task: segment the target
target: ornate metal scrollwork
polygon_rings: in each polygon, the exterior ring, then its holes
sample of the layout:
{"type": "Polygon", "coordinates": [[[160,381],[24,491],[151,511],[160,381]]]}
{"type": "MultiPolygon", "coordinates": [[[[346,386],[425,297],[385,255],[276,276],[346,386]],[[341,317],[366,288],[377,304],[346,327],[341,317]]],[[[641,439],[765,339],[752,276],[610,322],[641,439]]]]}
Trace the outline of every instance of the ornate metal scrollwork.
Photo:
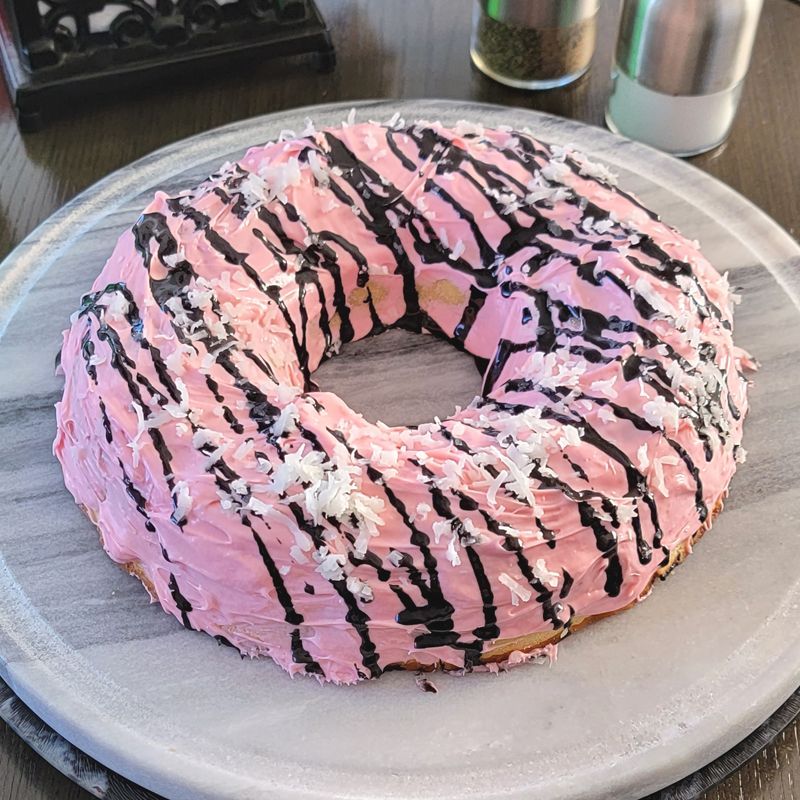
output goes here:
{"type": "Polygon", "coordinates": [[[204,37],[248,22],[262,24],[269,20],[279,23],[293,23],[303,19],[306,12],[303,0],[13,0],[17,6],[25,5],[26,27],[35,29],[35,35],[28,35],[22,30],[23,45],[35,41],[37,56],[31,58],[31,68],[48,67],[72,55],[109,47],[129,48],[147,44],[162,47],[176,47],[200,36],[204,37]],[[37,7],[39,11],[39,19],[32,18],[37,7]]]}
{"type": "Polygon", "coordinates": [[[179,6],[188,25],[190,25],[193,31],[211,31],[219,28],[222,22],[222,9],[216,0],[181,0],[179,6]]]}
{"type": "Polygon", "coordinates": [[[202,75],[215,75],[221,68],[245,69],[254,61],[312,55],[318,71],[331,71],[335,64],[335,53],[329,32],[314,0],[0,0],[0,62],[14,99],[21,128],[29,130],[39,128],[50,113],[82,103],[91,96],[122,94],[136,87],[155,84],[162,80],[178,81],[202,75]]]}

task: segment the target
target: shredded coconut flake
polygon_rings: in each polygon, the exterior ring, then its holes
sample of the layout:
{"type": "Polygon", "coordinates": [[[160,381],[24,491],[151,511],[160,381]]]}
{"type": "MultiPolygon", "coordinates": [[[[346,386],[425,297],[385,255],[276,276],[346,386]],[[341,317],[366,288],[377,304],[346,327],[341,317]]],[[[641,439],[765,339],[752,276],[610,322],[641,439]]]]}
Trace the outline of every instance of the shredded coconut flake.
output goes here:
{"type": "Polygon", "coordinates": [[[290,547],[289,551],[291,556],[294,561],[300,564],[304,564],[308,563],[308,559],[303,551],[299,546],[295,544],[290,547]]]}
{"type": "Polygon", "coordinates": [[[458,239],[455,245],[449,255],[449,259],[454,261],[459,259],[465,250],[465,246],[462,239],[458,239]]]}
{"type": "Polygon", "coordinates": [[[527,602],[532,598],[532,591],[526,586],[516,580],[506,573],[503,572],[498,575],[498,580],[509,589],[511,593],[512,605],[517,606],[520,600],[527,602]]]}
{"type": "Polygon", "coordinates": [[[557,588],[559,581],[559,574],[548,569],[544,560],[544,559],[539,558],[532,567],[533,571],[538,580],[552,588],[557,588]]]}
{"type": "Polygon", "coordinates": [[[371,602],[374,598],[373,590],[368,584],[368,583],[357,577],[350,575],[346,581],[346,587],[349,592],[366,603],[371,602]]]}
{"type": "Polygon", "coordinates": [[[130,310],[130,305],[123,295],[120,291],[116,291],[111,294],[106,308],[105,315],[108,319],[115,321],[123,320],[125,316],[130,310]]]}
{"type": "Polygon", "coordinates": [[[254,443],[252,439],[247,439],[238,446],[233,455],[234,459],[242,461],[254,450],[254,443]]]}
{"type": "Polygon", "coordinates": [[[453,567],[461,565],[461,560],[457,549],[457,545],[459,541],[458,536],[454,533],[452,536],[447,549],[447,557],[453,567]]]}
{"type": "Polygon", "coordinates": [[[205,463],[204,468],[207,472],[209,470],[219,461],[230,446],[230,442],[225,442],[210,453],[205,463]]]}
{"type": "Polygon", "coordinates": [[[647,444],[644,443],[637,449],[638,468],[640,472],[645,473],[649,467],[650,463],[647,451],[647,444]]]}
{"type": "Polygon", "coordinates": [[[333,581],[341,580],[344,578],[343,567],[347,560],[346,556],[342,554],[329,552],[328,546],[323,546],[312,553],[315,562],[317,563],[316,571],[320,573],[326,580],[333,581]]]}
{"type": "Polygon", "coordinates": [[[542,177],[549,181],[556,183],[565,183],[567,178],[571,173],[570,168],[564,163],[556,161],[549,161],[546,165],[541,168],[540,172],[542,177]]]}
{"type": "Polygon", "coordinates": [[[231,482],[230,486],[232,491],[236,494],[242,496],[246,495],[248,492],[248,486],[246,482],[243,478],[237,478],[231,482]]]}
{"type": "Polygon", "coordinates": [[[643,404],[643,410],[646,421],[650,424],[654,425],[667,432],[674,432],[678,429],[680,414],[678,406],[673,403],[668,402],[663,396],[659,395],[643,404]]]}
{"type": "Polygon", "coordinates": [[[584,155],[579,156],[579,170],[581,175],[599,180],[613,186],[617,184],[618,180],[618,176],[609,169],[606,165],[588,160],[584,155]]]}
{"type": "Polygon", "coordinates": [[[430,505],[426,503],[419,503],[416,507],[416,517],[419,519],[424,521],[432,509],[430,505]]]}
{"type": "Polygon", "coordinates": [[[607,398],[614,399],[618,397],[618,393],[615,388],[617,381],[617,377],[613,376],[605,380],[599,380],[592,382],[590,387],[592,392],[593,392],[607,398]]]}
{"type": "Polygon", "coordinates": [[[188,513],[192,507],[192,499],[190,495],[188,483],[185,481],[179,481],[175,483],[173,490],[174,504],[174,510],[172,518],[175,523],[179,524],[186,520],[188,513]]]}

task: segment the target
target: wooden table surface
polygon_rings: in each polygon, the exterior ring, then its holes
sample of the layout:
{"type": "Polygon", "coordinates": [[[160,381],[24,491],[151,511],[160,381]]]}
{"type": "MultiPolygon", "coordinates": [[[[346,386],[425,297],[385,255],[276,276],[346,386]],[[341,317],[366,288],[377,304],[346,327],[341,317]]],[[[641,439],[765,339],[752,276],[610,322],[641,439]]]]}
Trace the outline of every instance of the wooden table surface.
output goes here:
{"type": "MultiPolygon", "coordinates": [[[[19,135],[6,92],[0,88],[0,259],[44,219],[87,185],[152,150],[206,129],[247,117],[294,106],[369,98],[414,97],[458,98],[530,107],[602,126],[618,9],[618,0],[603,0],[598,48],[591,72],[574,86],[542,93],[530,93],[504,88],[471,69],[468,54],[471,2],[458,0],[318,0],[332,31],[338,54],[338,66],[332,74],[317,74],[308,66],[263,63],[242,74],[223,74],[201,84],[165,86],[131,95],[124,101],[91,102],[50,123],[42,133],[19,135]]],[[[765,0],[765,7],[742,105],[729,140],[717,150],[693,159],[693,163],[743,193],[798,238],[800,230],[800,5],[784,0],[765,0]]],[[[759,756],[706,795],[706,800],[787,800],[800,797],[800,744],[796,722],[759,756]]],[[[33,753],[16,735],[0,722],[0,800],[82,800],[90,797],[33,753]]]]}

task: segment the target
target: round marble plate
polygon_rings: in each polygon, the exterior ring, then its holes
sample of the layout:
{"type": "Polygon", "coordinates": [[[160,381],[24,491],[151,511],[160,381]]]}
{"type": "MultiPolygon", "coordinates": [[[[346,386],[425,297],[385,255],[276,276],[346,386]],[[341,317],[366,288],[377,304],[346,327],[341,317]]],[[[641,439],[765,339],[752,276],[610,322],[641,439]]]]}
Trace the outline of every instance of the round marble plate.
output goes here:
{"type": "MultiPolygon", "coordinates": [[[[57,733],[37,716],[15,695],[4,681],[0,680],[0,718],[39,755],[77,784],[101,800],[164,800],[162,797],[140,787],[104,766],[81,751],[57,733]]],[[[800,688],[763,723],[741,742],[724,754],[697,771],[663,789],[655,792],[640,800],[698,800],[705,791],[721,782],[767,747],[800,713],[800,688]]]]}
{"type": "MultiPolygon", "coordinates": [[[[199,180],[223,161],[287,128],[302,128],[304,116],[326,125],[346,117],[344,106],[307,109],[237,123],[153,154],[92,187],[33,233],[0,269],[0,675],[31,709],[75,745],[113,770],[172,800],[292,798],[477,798],[481,797],[635,798],[671,783],[720,755],[756,728],[795,691],[800,670],[800,529],[797,524],[800,496],[799,328],[800,246],[743,198],[682,162],[587,126],[522,110],[444,102],[363,104],[359,116],[386,119],[396,110],[407,117],[529,126],[543,139],[572,144],[620,172],[621,183],[691,237],[699,238],[710,258],[744,294],[737,316],[737,340],[760,359],[745,442],[751,456],[734,481],[726,511],[692,557],[636,609],[596,625],[564,643],[556,666],[527,666],[502,675],[434,676],[438,694],[421,692],[410,674],[391,673],[379,681],[351,687],[319,686],[314,680],[293,680],[267,661],[241,661],[235,652],[181,628],[175,620],[147,603],[142,588],[104,557],[92,528],[70,500],[50,451],[59,381],[51,368],[61,329],[114,245],[157,186],[171,191],[199,180]]],[[[378,337],[326,381],[369,415],[373,383],[363,376],[394,374],[395,358],[378,337]]],[[[450,358],[444,370],[441,351],[418,336],[415,374],[447,374],[447,398],[439,375],[436,402],[459,401],[471,378],[472,365],[450,358]]],[[[432,394],[427,384],[418,384],[417,397],[432,394]]]]}

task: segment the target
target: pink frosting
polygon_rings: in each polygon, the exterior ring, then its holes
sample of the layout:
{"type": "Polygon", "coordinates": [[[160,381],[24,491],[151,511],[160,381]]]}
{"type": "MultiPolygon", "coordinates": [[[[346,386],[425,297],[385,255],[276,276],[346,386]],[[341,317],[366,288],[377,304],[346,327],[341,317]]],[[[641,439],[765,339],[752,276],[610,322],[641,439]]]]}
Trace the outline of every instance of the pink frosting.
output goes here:
{"type": "Polygon", "coordinates": [[[406,661],[471,667],[499,641],[546,631],[568,631],[573,619],[618,610],[642,595],[671,550],[708,522],[708,511],[724,496],[738,460],[746,399],[742,352],[733,347],[729,285],[690,242],[616,188],[608,171],[578,155],[539,143],[526,132],[395,121],[342,126],[256,147],[198,187],[171,198],[160,192],[117,246],[65,334],[61,359],[65,382],[54,448],[68,488],[99,528],[105,548],[114,561],[135,564],[154,598],[186,625],[209,633],[253,656],[268,655],[292,674],[310,673],[335,682],[352,682],[406,661]],[[441,333],[487,364],[484,395],[448,419],[412,429],[370,424],[330,393],[317,391],[307,376],[345,341],[396,323],[441,333]]]}

